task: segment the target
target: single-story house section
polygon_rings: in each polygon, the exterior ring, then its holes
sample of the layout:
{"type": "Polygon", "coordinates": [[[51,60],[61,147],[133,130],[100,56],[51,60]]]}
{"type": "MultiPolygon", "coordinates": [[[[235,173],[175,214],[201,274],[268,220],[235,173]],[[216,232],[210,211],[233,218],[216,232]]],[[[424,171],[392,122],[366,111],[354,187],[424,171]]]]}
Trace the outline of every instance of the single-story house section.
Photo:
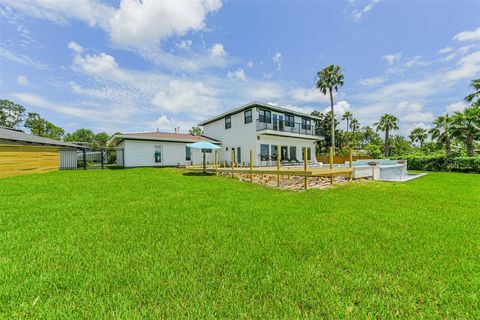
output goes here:
{"type": "Polygon", "coordinates": [[[74,144],[55,140],[41,137],[23,132],[22,130],[0,126],[0,178],[5,177],[34,173],[38,173],[58,170],[60,165],[62,152],[67,153],[71,152],[76,153],[77,149],[82,147],[74,144]]]}
{"type": "MultiPolygon", "coordinates": [[[[186,146],[188,144],[200,141],[207,141],[214,144],[220,145],[220,141],[201,135],[197,136],[189,134],[157,132],[146,132],[140,133],[115,134],[109,141],[109,145],[119,148],[123,148],[124,156],[124,167],[176,166],[202,162],[202,152],[198,149],[193,149],[186,146]]],[[[206,159],[207,162],[214,163],[214,153],[208,153],[206,159]]]]}

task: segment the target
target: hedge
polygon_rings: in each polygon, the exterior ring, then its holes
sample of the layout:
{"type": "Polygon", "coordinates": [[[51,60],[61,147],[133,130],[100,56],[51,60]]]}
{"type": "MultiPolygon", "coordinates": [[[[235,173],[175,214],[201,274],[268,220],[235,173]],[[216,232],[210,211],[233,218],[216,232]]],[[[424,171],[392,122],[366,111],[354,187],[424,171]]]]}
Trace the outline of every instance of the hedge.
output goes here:
{"type": "Polygon", "coordinates": [[[433,171],[444,171],[467,172],[471,172],[480,173],[480,157],[454,157],[450,158],[445,156],[434,156],[428,157],[410,156],[406,156],[401,158],[407,160],[408,169],[412,170],[433,171]]]}

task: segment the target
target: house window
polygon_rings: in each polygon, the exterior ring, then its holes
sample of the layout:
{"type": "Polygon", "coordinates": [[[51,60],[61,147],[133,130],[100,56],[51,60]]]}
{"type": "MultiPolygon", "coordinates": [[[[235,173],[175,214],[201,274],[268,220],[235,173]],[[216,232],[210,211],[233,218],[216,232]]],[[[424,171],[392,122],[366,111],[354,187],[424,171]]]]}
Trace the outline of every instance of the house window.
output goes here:
{"type": "Polygon", "coordinates": [[[154,159],[155,163],[161,163],[162,161],[162,146],[160,145],[154,147],[154,159]]]}
{"type": "Polygon", "coordinates": [[[277,160],[277,145],[271,145],[271,159],[275,161],[277,160]]]}
{"type": "Polygon", "coordinates": [[[296,150],[296,146],[290,146],[290,159],[291,161],[295,161],[297,160],[296,155],[297,157],[296,150]]]}
{"type": "Polygon", "coordinates": [[[285,126],[290,127],[294,127],[295,123],[294,125],[294,116],[289,114],[285,114],[285,126]]]}
{"type": "Polygon", "coordinates": [[[251,109],[244,111],[244,122],[245,124],[253,122],[252,121],[252,109],[251,109]]]}
{"type": "Polygon", "coordinates": [[[269,159],[269,145],[265,144],[261,144],[261,148],[260,153],[261,161],[268,161],[269,159]]]}
{"type": "Polygon", "coordinates": [[[186,146],[186,156],[185,160],[187,161],[191,161],[192,159],[192,151],[190,147],[186,146]]]}
{"type": "Polygon", "coordinates": [[[228,115],[225,119],[225,129],[230,129],[231,127],[231,117],[229,116],[228,115]]]}
{"type": "MultiPolygon", "coordinates": [[[[311,159],[311,149],[309,146],[307,149],[307,158],[309,162],[311,159]]],[[[305,160],[304,156],[305,152],[305,147],[302,147],[302,160],[305,160]]]]}
{"type": "Polygon", "coordinates": [[[307,118],[302,118],[301,123],[302,129],[309,130],[311,130],[311,120],[307,118]]]}
{"type": "Polygon", "coordinates": [[[259,109],[259,122],[267,123],[271,123],[271,111],[262,109],[259,109]]]}

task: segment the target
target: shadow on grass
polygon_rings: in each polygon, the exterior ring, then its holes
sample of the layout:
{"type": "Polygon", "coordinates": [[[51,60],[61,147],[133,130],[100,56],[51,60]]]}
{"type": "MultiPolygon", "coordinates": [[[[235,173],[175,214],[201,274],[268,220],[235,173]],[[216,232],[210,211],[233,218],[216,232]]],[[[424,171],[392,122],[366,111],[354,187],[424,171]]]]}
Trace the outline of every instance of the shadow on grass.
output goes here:
{"type": "Polygon", "coordinates": [[[185,176],[213,176],[216,174],[212,173],[208,173],[196,172],[187,172],[182,174],[185,176]]]}

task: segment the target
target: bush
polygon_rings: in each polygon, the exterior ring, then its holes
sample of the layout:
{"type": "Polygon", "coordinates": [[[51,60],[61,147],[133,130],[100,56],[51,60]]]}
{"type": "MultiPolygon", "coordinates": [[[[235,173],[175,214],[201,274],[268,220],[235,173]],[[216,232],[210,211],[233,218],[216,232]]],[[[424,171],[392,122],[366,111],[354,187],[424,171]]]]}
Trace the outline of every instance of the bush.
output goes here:
{"type": "Polygon", "coordinates": [[[408,161],[408,170],[436,171],[444,171],[467,172],[473,172],[480,173],[480,157],[455,157],[449,158],[445,156],[407,156],[405,157],[399,157],[399,159],[404,159],[408,161]]]}

